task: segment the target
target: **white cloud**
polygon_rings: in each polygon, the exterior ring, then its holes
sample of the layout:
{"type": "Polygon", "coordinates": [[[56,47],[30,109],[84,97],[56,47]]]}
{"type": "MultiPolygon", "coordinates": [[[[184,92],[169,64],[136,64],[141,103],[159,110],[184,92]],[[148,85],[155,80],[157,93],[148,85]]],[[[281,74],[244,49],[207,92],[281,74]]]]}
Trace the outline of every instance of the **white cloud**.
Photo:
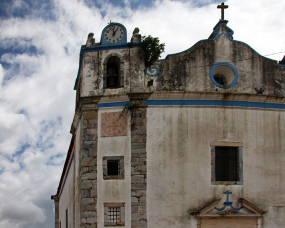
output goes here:
{"type": "Polygon", "coordinates": [[[26,222],[39,223],[45,222],[46,217],[42,209],[30,202],[13,202],[10,204],[8,204],[3,207],[1,215],[7,220],[26,222]]]}
{"type": "MultiPolygon", "coordinates": [[[[212,1],[205,0],[194,3],[209,3],[203,7],[194,7],[192,1],[183,1],[157,0],[151,8],[141,7],[135,10],[131,10],[129,1],[125,0],[127,8],[114,7],[109,3],[101,2],[102,8],[88,8],[83,1],[69,0],[54,0],[55,10],[51,12],[56,20],[45,20],[37,17],[39,13],[31,12],[32,16],[2,19],[0,26],[0,47],[15,50],[1,56],[0,75],[0,215],[0,228],[5,227],[53,227],[53,203],[50,199],[50,195],[55,194],[59,181],[71,136],[69,132],[74,112],[75,94],[73,88],[78,68],[79,53],[81,45],[85,43],[89,32],[93,32],[96,42],[100,42],[101,32],[110,20],[124,24],[128,31],[128,42],[135,27],[139,27],[142,35],[150,34],[159,38],[166,46],[164,57],[168,54],[180,52],[189,48],[201,39],[207,39],[220,16],[220,11],[216,9],[218,4],[208,4],[212,1]],[[37,51],[29,51],[32,46],[37,51]],[[100,13],[104,11],[104,18],[100,13]]],[[[283,30],[285,23],[283,19],[284,5],[278,0],[264,1],[227,0],[226,4],[230,6],[225,12],[225,18],[229,20],[228,26],[235,31],[234,38],[249,44],[258,52],[263,55],[277,52],[285,51],[284,35],[283,30]]],[[[13,10],[26,7],[23,1],[14,1],[13,10]]],[[[280,61],[285,53],[269,57],[280,61]]],[[[46,14],[45,9],[40,9],[40,14],[46,14]]]]}
{"type": "MultiPolygon", "coordinates": [[[[5,72],[4,71],[4,70],[1,64],[0,65],[0,89],[2,86],[1,85],[3,81],[5,72]]],[[[1,93],[0,92],[0,94],[1,94],[1,93]]]]}

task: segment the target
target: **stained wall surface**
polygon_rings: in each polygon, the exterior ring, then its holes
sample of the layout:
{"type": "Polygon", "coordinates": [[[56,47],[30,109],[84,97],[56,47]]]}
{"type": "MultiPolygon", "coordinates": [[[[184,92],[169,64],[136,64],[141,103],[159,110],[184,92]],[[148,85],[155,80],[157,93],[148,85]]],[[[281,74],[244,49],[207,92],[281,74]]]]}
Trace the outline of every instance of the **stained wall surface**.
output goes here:
{"type": "MultiPolygon", "coordinates": [[[[120,227],[131,227],[131,194],[130,196],[131,188],[131,168],[130,161],[131,163],[130,144],[130,135],[129,116],[126,129],[127,131],[127,136],[105,137],[101,137],[102,129],[98,131],[98,140],[97,175],[98,173],[97,182],[97,189],[98,193],[97,210],[98,227],[104,227],[104,203],[125,203],[125,226],[120,227]],[[103,166],[102,162],[105,156],[124,156],[124,178],[119,180],[114,179],[106,180],[103,179],[103,166]]],[[[103,108],[99,110],[99,118],[98,125],[102,127],[102,114],[109,113],[122,113],[122,108],[103,108]]]]}
{"type": "Polygon", "coordinates": [[[148,180],[147,199],[148,223],[149,227],[196,227],[196,224],[191,222],[196,219],[190,216],[190,212],[197,210],[215,199],[223,198],[218,207],[223,207],[222,203],[226,200],[224,192],[228,190],[232,192],[230,200],[238,207],[237,199],[244,198],[268,212],[264,218],[264,226],[269,228],[278,227],[285,222],[284,216],[280,217],[280,211],[285,208],[284,180],[285,176],[285,156],[284,152],[285,144],[284,140],[285,132],[284,124],[285,112],[278,110],[265,110],[242,108],[205,107],[169,107],[149,107],[147,114],[147,136],[148,180]],[[216,185],[211,183],[211,142],[238,142],[243,144],[243,185],[216,185]],[[277,224],[273,224],[267,220],[274,220],[277,224]]]}

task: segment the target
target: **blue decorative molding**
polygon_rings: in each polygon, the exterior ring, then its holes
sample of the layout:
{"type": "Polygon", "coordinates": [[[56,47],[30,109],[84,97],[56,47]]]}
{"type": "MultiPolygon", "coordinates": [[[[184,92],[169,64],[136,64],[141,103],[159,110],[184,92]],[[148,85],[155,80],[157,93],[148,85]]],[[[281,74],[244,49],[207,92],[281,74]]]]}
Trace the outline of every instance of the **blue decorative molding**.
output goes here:
{"type": "Polygon", "coordinates": [[[236,210],[240,210],[244,207],[241,206],[240,208],[236,208],[232,206],[232,202],[230,201],[229,200],[229,194],[232,194],[232,192],[227,191],[223,193],[226,194],[227,194],[227,199],[224,203],[224,207],[223,208],[219,208],[215,207],[215,209],[219,211],[223,211],[226,207],[230,206],[232,209],[236,210]]]}
{"type": "MultiPolygon", "coordinates": [[[[216,28],[215,28],[212,34],[216,36],[219,35],[219,31],[218,33],[219,29],[223,26],[227,28],[226,29],[229,31],[226,35],[226,33],[222,33],[220,34],[225,34],[229,39],[233,40],[232,35],[233,37],[234,31],[225,24],[221,24],[216,28]]],[[[215,39],[214,37],[213,39],[215,39]]]]}
{"type": "MultiPolygon", "coordinates": [[[[213,38],[209,39],[204,39],[197,42],[194,45],[187,49],[183,51],[176,53],[167,55],[165,59],[160,59],[156,61],[162,61],[169,60],[170,58],[170,56],[172,56],[187,52],[188,51],[195,48],[195,46],[203,42],[208,41],[213,41],[217,39],[223,35],[224,35],[229,39],[234,42],[243,44],[247,46],[251,49],[258,55],[266,59],[276,61],[277,64],[277,61],[266,57],[260,54],[249,45],[241,41],[234,40],[231,36],[234,34],[234,31],[228,27],[229,26],[224,25],[229,31],[229,33],[228,34],[223,32],[224,33],[221,33],[217,36],[213,38]]],[[[214,31],[214,32],[222,26],[223,25],[219,25],[214,31]]]]}
{"type": "Polygon", "coordinates": [[[148,76],[153,77],[157,75],[158,75],[159,71],[158,67],[154,66],[149,68],[148,67],[145,68],[145,72],[148,76]],[[149,72],[148,70],[149,69],[149,72]]]}
{"type": "Polygon", "coordinates": [[[59,195],[59,199],[61,195],[64,187],[65,185],[66,179],[68,175],[74,156],[74,153],[72,153],[72,155],[70,159],[69,163],[65,176],[63,183],[61,187],[60,194],[59,195]]]}
{"type": "Polygon", "coordinates": [[[124,102],[120,102],[108,103],[104,103],[98,104],[98,108],[102,108],[117,107],[123,107],[128,104],[129,106],[130,104],[130,102],[128,101],[124,102]]]}
{"type": "Polygon", "coordinates": [[[252,108],[273,109],[280,109],[285,110],[285,104],[267,103],[258,102],[238,101],[234,101],[214,100],[148,100],[147,99],[146,104],[150,106],[213,106],[234,107],[239,107],[252,108]]]}
{"type": "Polygon", "coordinates": [[[234,81],[230,84],[225,87],[226,88],[230,88],[236,84],[238,80],[239,77],[238,72],[235,67],[231,64],[226,62],[221,62],[217,63],[211,68],[210,73],[210,77],[213,83],[217,86],[221,88],[224,88],[224,86],[218,83],[214,78],[214,70],[219,66],[227,66],[229,67],[234,71],[235,77],[234,81]]]}

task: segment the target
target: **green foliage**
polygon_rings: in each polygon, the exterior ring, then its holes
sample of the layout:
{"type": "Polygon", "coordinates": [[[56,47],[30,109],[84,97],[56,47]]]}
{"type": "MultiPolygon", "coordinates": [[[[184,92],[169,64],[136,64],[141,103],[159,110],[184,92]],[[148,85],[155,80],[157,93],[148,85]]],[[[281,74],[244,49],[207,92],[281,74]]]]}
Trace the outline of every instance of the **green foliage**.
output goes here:
{"type": "Polygon", "coordinates": [[[152,65],[153,63],[154,62],[159,59],[159,58],[164,51],[165,43],[159,44],[159,39],[160,38],[156,37],[155,38],[149,35],[150,36],[144,37],[146,36],[142,37],[142,40],[140,48],[138,49],[138,53],[141,59],[144,60],[146,67],[148,67],[152,65]]]}

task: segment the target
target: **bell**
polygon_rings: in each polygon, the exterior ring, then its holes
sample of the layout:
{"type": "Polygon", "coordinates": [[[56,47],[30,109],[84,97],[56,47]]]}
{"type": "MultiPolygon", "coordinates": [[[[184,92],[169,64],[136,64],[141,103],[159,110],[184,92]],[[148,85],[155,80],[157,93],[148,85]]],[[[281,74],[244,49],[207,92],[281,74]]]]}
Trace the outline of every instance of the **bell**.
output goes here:
{"type": "Polygon", "coordinates": [[[115,82],[113,77],[110,77],[108,80],[107,87],[115,86],[115,82]]]}

